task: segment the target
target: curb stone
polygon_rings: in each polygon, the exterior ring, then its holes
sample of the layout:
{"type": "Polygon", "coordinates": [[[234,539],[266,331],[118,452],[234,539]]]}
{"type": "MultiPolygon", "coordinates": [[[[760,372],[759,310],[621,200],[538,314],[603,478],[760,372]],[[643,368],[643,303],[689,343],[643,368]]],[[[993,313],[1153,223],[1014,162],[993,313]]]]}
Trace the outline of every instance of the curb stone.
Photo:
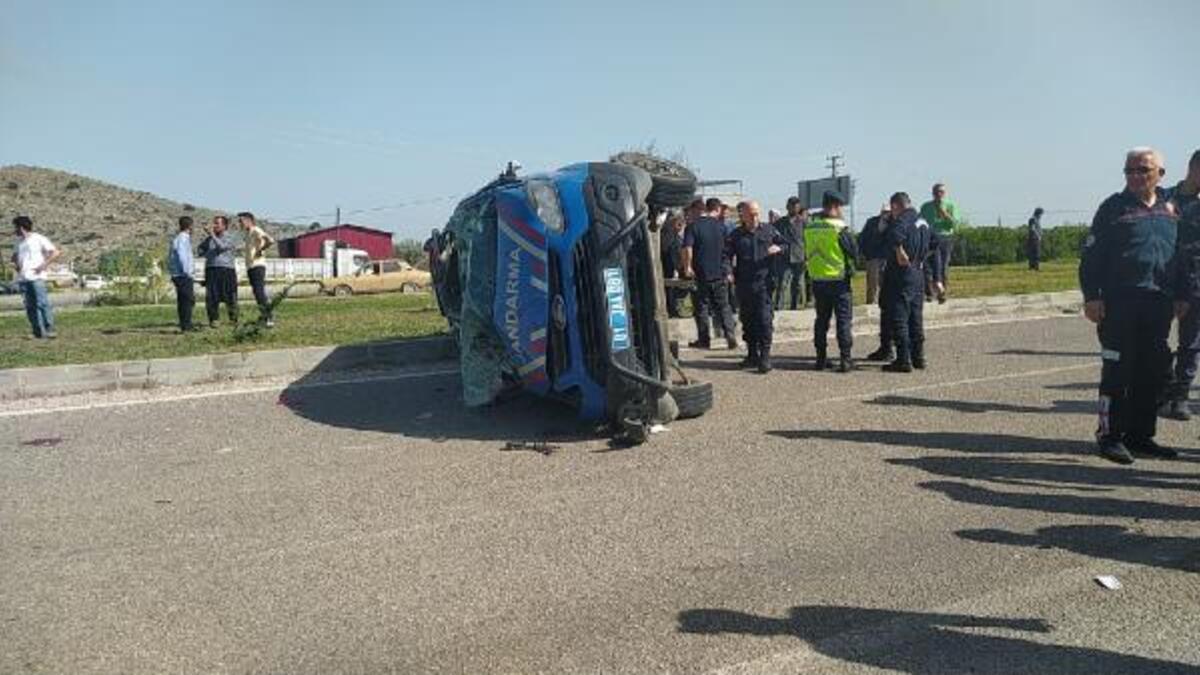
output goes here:
{"type": "MultiPolygon", "coordinates": [[[[268,377],[297,376],[383,367],[388,368],[418,365],[453,359],[457,351],[454,341],[447,335],[409,340],[334,347],[330,346],[226,353],[177,358],[0,370],[0,401],[78,393],[177,386],[268,377]]],[[[924,317],[930,325],[945,325],[976,318],[1053,316],[1081,311],[1082,295],[1077,291],[951,300],[944,305],[926,304],[924,317]]],[[[814,309],[776,312],[775,335],[781,340],[811,337],[814,309]]],[[[857,306],[852,329],[863,332],[878,324],[880,310],[875,306],[857,306]]],[[[682,343],[696,339],[695,323],[691,318],[671,320],[673,335],[682,343]]]]}

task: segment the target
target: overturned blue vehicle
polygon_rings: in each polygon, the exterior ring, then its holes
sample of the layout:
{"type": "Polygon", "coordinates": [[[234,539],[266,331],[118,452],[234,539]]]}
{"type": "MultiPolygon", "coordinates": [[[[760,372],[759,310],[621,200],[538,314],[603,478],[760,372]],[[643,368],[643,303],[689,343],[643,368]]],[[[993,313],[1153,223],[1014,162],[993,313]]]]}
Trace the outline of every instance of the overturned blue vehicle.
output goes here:
{"type": "Polygon", "coordinates": [[[617,434],[639,443],[652,425],[703,414],[712,407],[712,384],[692,380],[679,368],[666,314],[658,234],[667,210],[685,205],[695,194],[696,178],[685,169],[650,156],[626,153],[610,161],[574,164],[549,173],[518,177],[513,167],[459,204],[445,228],[435,232],[428,246],[438,303],[458,342],[465,400],[468,405],[485,405],[515,390],[566,401],[577,409],[584,420],[609,422],[617,434]]]}

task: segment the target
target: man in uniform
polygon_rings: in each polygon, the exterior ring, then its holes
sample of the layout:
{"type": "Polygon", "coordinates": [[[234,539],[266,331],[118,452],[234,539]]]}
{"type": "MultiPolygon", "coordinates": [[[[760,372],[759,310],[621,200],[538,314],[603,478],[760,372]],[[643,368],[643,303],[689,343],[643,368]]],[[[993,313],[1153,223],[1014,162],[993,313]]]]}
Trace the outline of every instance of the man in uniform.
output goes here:
{"type": "MultiPolygon", "coordinates": [[[[891,251],[885,269],[886,279],[883,284],[886,295],[884,301],[888,307],[887,316],[892,325],[891,333],[896,346],[896,359],[883,367],[884,371],[906,373],[926,367],[924,352],[923,312],[925,279],[925,261],[929,254],[931,238],[930,227],[912,206],[910,197],[903,191],[891,196],[887,245],[891,251]]],[[[934,270],[934,281],[938,280],[938,271],[934,270]]]]}
{"type": "Polygon", "coordinates": [[[770,226],[761,226],[759,222],[759,207],[755,201],[745,201],[738,204],[739,224],[727,241],[727,256],[732,263],[744,341],[747,345],[748,355],[742,362],[742,367],[755,367],[763,375],[771,370],[770,353],[773,331],[773,314],[771,273],[772,263],[783,251],[784,239],[770,226]]]}
{"type": "Polygon", "coordinates": [[[1097,324],[1102,358],[1097,439],[1101,456],[1124,465],[1134,462],[1132,453],[1168,458],[1176,457],[1176,450],[1155,443],[1157,402],[1169,357],[1167,339],[1173,314],[1180,317],[1187,311],[1187,301],[1196,291],[1195,276],[1178,246],[1176,209],[1159,185],[1164,172],[1161,154],[1145,147],[1128,151],[1124,169],[1126,188],[1104,200],[1096,213],[1081,257],[1079,274],[1087,318],[1097,324]]]}
{"type": "Polygon", "coordinates": [[[941,280],[941,286],[935,286],[936,280],[932,270],[927,270],[926,279],[928,286],[927,297],[936,289],[939,303],[945,302],[948,285],[948,269],[950,265],[954,242],[953,236],[960,220],[959,211],[955,203],[948,198],[946,184],[938,183],[932,187],[932,200],[922,205],[920,215],[932,228],[938,254],[938,266],[936,278],[941,280]]]}
{"type": "MultiPolygon", "coordinates": [[[[1187,404],[1190,389],[1197,372],[1197,357],[1200,352],[1200,297],[1194,295],[1188,299],[1189,310],[1178,322],[1177,336],[1178,340],[1173,369],[1168,371],[1170,381],[1166,393],[1166,401],[1159,413],[1166,417],[1186,421],[1192,417],[1187,404]]],[[[1185,257],[1195,270],[1200,270],[1200,185],[1200,149],[1191,155],[1185,179],[1166,192],[1173,203],[1179,216],[1178,234],[1180,247],[1184,252],[1185,257]]]]}
{"type": "Polygon", "coordinates": [[[694,221],[685,231],[683,245],[683,267],[685,275],[695,278],[696,289],[693,296],[698,339],[688,344],[694,348],[708,349],[711,345],[711,339],[709,315],[713,312],[720,323],[720,328],[730,349],[736,348],[737,344],[734,334],[734,320],[728,301],[727,280],[730,276],[728,261],[725,257],[725,243],[726,235],[723,222],[719,217],[723,206],[719,199],[711,198],[705,204],[706,213],[694,221]]]}
{"type": "Polygon", "coordinates": [[[776,231],[785,242],[785,250],[780,256],[781,260],[777,263],[783,271],[775,291],[774,308],[778,310],[785,308],[785,297],[788,301],[787,308],[794,310],[799,309],[801,298],[804,305],[808,304],[805,280],[805,261],[803,232],[806,216],[799,198],[793,196],[787,200],[786,215],[772,223],[776,231]]]}
{"type": "Polygon", "coordinates": [[[887,265],[888,252],[895,249],[888,245],[891,221],[889,205],[884,205],[879,215],[868,218],[859,234],[857,243],[859,252],[866,261],[867,273],[867,305],[877,301],[880,312],[880,348],[864,357],[869,361],[890,361],[894,358],[891,321],[889,304],[885,301],[884,276],[887,265]]]}
{"type": "Polygon", "coordinates": [[[827,335],[831,314],[836,314],[836,332],[840,355],[839,372],[853,371],[852,348],[852,300],[850,279],[857,254],[854,238],[842,218],[844,199],[838,192],[829,191],[823,194],[821,215],[809,221],[804,230],[807,270],[813,282],[813,292],[816,302],[816,317],[814,327],[814,345],[817,357],[816,369],[823,370],[828,366],[827,353],[827,335]]]}

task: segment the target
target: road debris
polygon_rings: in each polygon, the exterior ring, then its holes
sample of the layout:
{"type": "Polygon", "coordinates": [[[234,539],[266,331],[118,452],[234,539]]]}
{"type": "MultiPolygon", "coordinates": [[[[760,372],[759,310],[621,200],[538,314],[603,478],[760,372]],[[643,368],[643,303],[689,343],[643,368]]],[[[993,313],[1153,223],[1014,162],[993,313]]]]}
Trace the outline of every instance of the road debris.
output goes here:
{"type": "Polygon", "coordinates": [[[38,438],[27,441],[21,443],[21,445],[31,447],[54,447],[62,443],[63,438],[59,437],[46,437],[42,438],[38,438]]]}
{"type": "Polygon", "coordinates": [[[1115,576],[1109,575],[1101,575],[1095,577],[1094,580],[1103,587],[1109,590],[1118,590],[1122,588],[1122,584],[1115,576]]]}
{"type": "Polygon", "coordinates": [[[664,432],[669,430],[669,428],[662,424],[654,424],[649,427],[649,434],[656,434],[664,432]]]}
{"type": "Polygon", "coordinates": [[[549,456],[560,447],[543,441],[528,442],[520,441],[511,441],[504,444],[500,451],[526,451],[535,452],[544,456],[549,456]]]}

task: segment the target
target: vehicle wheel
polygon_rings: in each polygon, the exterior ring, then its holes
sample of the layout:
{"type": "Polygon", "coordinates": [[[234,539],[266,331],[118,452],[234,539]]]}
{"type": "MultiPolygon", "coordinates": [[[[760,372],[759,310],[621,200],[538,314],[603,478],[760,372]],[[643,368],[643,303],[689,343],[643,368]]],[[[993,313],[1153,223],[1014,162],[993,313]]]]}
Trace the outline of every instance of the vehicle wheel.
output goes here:
{"type": "Polygon", "coordinates": [[[613,162],[639,167],[650,173],[652,180],[652,188],[646,200],[652,206],[669,208],[687,206],[694,197],[697,186],[697,178],[693,172],[681,164],[645,153],[635,152],[622,152],[611,158],[613,162]]]}
{"type": "Polygon", "coordinates": [[[340,285],[334,288],[334,295],[337,297],[347,297],[353,295],[353,290],[349,286],[345,285],[340,285]]]}
{"type": "Polygon", "coordinates": [[[684,419],[698,417],[712,408],[713,404],[713,392],[711,383],[697,381],[684,385],[676,385],[671,388],[670,393],[675,400],[679,410],[678,419],[684,419]]]}
{"type": "Polygon", "coordinates": [[[412,283],[404,283],[401,287],[401,293],[406,294],[410,294],[418,292],[418,287],[412,283]]]}

